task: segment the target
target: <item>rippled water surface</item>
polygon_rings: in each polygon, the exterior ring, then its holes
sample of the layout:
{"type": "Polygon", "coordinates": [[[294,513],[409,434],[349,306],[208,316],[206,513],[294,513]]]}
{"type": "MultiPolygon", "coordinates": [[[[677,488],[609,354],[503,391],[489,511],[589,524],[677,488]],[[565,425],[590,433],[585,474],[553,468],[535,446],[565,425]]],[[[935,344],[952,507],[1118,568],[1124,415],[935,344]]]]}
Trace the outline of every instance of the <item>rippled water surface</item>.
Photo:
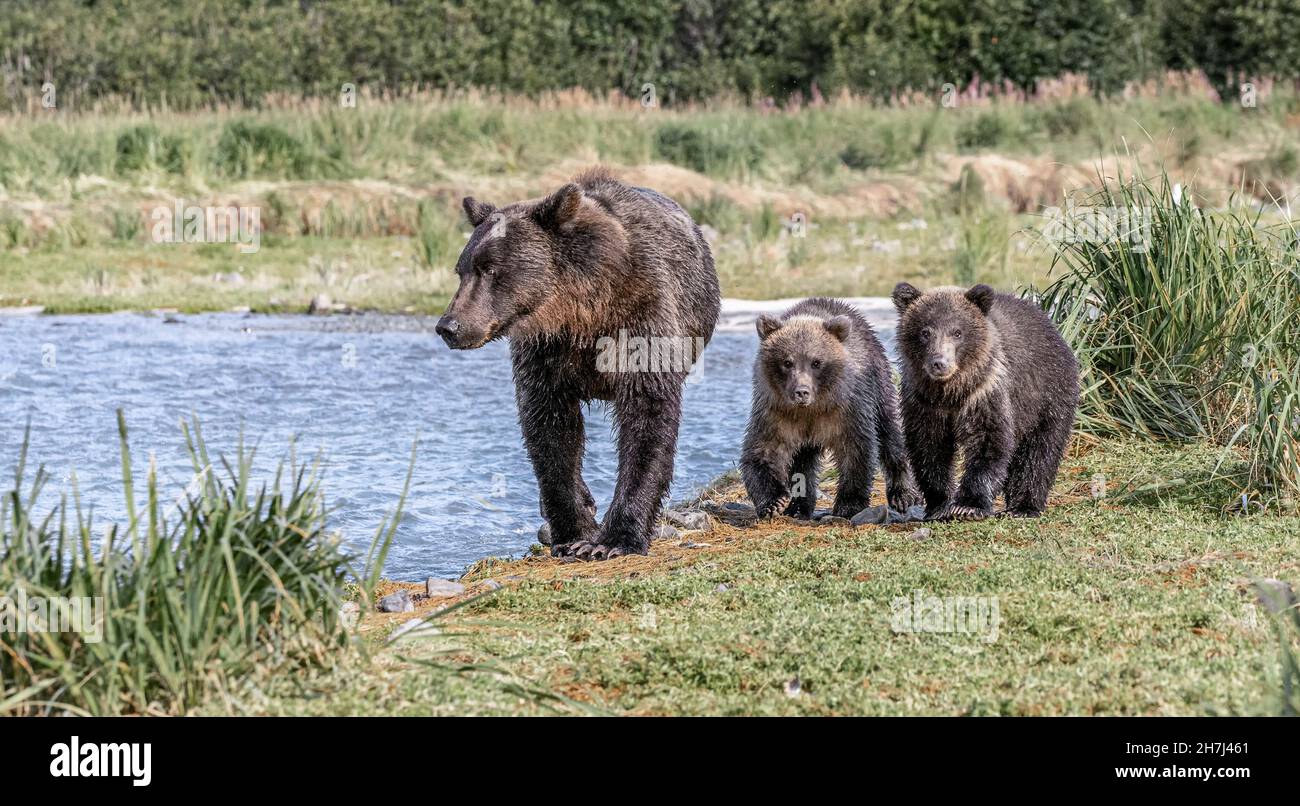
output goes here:
{"type": "MultiPolygon", "coordinates": [[[[536,484],[519,436],[506,343],[498,342],[476,351],[451,353],[432,332],[431,318],[366,316],[317,318],[227,314],[164,317],[136,314],[0,319],[0,471],[9,477],[29,417],[32,431],[29,463],[44,463],[53,476],[41,503],[54,505],[59,491],[69,491],[74,470],[85,507],[93,505],[97,524],[124,518],[114,410],[125,409],[137,475],[153,456],[167,495],[178,494],[193,476],[178,421],[196,413],[211,452],[233,455],[242,428],[248,441],[258,443],[258,477],[268,479],[294,436],[300,458],[321,455],[330,522],[355,548],[363,549],[400,494],[413,442],[420,438],[412,489],[385,572],[396,579],[453,576],[484,555],[518,555],[534,541],[539,520],[536,484]]],[[[706,351],[699,381],[687,385],[672,495],[679,499],[735,465],[749,404],[751,363],[758,342],[751,326],[718,331],[706,351]]],[[[617,463],[607,413],[599,403],[588,411],[585,476],[603,514],[612,492],[617,463]]]]}

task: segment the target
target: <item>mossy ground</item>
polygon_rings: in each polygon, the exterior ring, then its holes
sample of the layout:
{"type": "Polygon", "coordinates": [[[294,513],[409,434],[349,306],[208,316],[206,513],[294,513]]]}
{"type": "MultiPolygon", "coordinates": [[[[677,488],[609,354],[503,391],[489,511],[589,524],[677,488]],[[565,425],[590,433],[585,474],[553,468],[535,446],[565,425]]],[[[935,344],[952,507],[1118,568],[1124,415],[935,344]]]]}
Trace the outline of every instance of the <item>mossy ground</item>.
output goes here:
{"type": "MultiPolygon", "coordinates": [[[[416,614],[365,616],[360,630],[370,658],[344,672],[280,683],[251,709],[261,713],[500,714],[592,711],[621,714],[912,714],[976,715],[1115,714],[1267,714],[1281,709],[1280,652],[1274,625],[1249,588],[1251,579],[1269,577],[1300,583],[1300,517],[1282,515],[1234,516],[1229,508],[1234,492],[1210,477],[1217,449],[1076,441],[1059,474],[1051,507],[1044,518],[931,525],[931,536],[916,540],[916,525],[851,528],[818,527],[786,520],[746,528],[719,523],[712,532],[654,543],[650,555],[593,564],[563,563],[545,556],[483,561],[468,571],[462,606],[434,620],[440,636],[384,641],[399,623],[435,612],[452,600],[424,603],[416,614]],[[896,632],[891,617],[895,598],[922,596],[991,597],[1001,616],[997,634],[896,632]],[[1105,477],[1106,498],[1091,496],[1098,473],[1105,477]],[[488,592],[489,577],[504,587],[488,592]]],[[[735,483],[715,491],[715,498],[739,497],[735,483]]]]}

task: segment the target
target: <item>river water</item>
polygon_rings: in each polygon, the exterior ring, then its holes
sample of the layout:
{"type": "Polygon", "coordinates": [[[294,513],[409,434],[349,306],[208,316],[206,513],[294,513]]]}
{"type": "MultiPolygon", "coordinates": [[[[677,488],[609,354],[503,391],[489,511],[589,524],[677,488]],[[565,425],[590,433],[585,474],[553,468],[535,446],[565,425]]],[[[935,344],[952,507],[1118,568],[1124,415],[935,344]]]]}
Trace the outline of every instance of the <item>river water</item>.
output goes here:
{"type": "MultiPolygon", "coordinates": [[[[32,425],[28,464],[44,464],[52,476],[37,510],[46,510],[71,489],[74,470],[84,507],[93,507],[98,528],[125,519],[115,409],[125,410],[138,485],[151,458],[156,464],[165,495],[178,495],[193,477],[179,421],[197,415],[211,453],[233,456],[242,429],[247,442],[257,444],[256,478],[268,480],[293,438],[299,458],[320,457],[330,526],[361,552],[398,500],[414,442],[419,440],[412,487],[384,573],[399,580],[457,576],[471,562],[488,555],[519,555],[533,542],[539,524],[536,484],[519,436],[506,342],[497,342],[475,351],[453,353],[433,334],[433,318],[367,315],[319,317],[235,314],[173,315],[123,314],[0,318],[0,471],[7,491],[27,421],[32,425]]],[[[678,500],[735,466],[749,405],[751,368],[757,342],[751,323],[755,309],[781,309],[781,301],[724,308],[724,320],[708,347],[697,380],[687,385],[672,494],[678,500]]],[[[587,413],[585,476],[602,512],[612,494],[617,464],[608,415],[602,403],[587,413]]],[[[888,346],[893,322],[879,305],[870,313],[888,346]]]]}

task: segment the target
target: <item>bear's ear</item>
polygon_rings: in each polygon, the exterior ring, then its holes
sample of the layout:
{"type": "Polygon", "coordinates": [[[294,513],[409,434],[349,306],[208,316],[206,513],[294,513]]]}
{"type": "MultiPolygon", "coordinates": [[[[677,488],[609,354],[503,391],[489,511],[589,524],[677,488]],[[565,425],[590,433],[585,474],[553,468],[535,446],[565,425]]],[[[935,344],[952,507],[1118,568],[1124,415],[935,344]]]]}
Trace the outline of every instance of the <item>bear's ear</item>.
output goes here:
{"type": "Polygon", "coordinates": [[[583,197],[582,189],[576,184],[569,183],[541,201],[534,212],[534,217],[543,228],[554,230],[559,228],[570,221],[577,213],[581,205],[583,197]]]}
{"type": "Polygon", "coordinates": [[[974,304],[987,316],[994,300],[995,294],[994,289],[985,284],[979,284],[967,291],[965,295],[966,299],[974,304]]]}
{"type": "Polygon", "coordinates": [[[845,342],[851,330],[851,319],[846,315],[838,315],[824,321],[824,326],[827,331],[841,342],[845,342]]]}
{"type": "Polygon", "coordinates": [[[490,216],[497,209],[489,203],[479,201],[470,196],[465,196],[462,201],[462,205],[469,221],[472,226],[476,227],[490,216]]]}
{"type": "Polygon", "coordinates": [[[773,333],[782,326],[781,320],[769,314],[761,314],[756,321],[756,329],[759,335],[760,341],[765,340],[773,333]]]}
{"type": "Polygon", "coordinates": [[[892,299],[895,306],[901,315],[909,305],[921,296],[921,292],[909,283],[903,282],[899,282],[896,286],[892,293],[892,299]]]}

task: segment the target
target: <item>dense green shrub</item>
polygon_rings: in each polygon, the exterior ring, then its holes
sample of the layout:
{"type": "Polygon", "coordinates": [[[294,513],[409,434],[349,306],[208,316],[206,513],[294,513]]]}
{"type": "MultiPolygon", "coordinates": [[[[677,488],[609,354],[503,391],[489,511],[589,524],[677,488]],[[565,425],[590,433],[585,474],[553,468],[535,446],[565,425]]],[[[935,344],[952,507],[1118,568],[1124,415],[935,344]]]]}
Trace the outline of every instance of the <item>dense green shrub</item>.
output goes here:
{"type": "Polygon", "coordinates": [[[240,120],[227,124],[217,144],[215,159],[218,170],[224,175],[235,178],[262,176],[293,178],[305,178],[311,173],[312,162],[302,142],[275,125],[256,123],[240,120]]]}
{"type": "Polygon", "coordinates": [[[739,132],[731,133],[720,131],[716,128],[696,124],[672,123],[660,127],[655,134],[654,148],[656,157],[702,173],[720,175],[730,175],[747,172],[757,168],[762,160],[762,150],[759,145],[739,132]]]}
{"type": "Polygon", "coordinates": [[[1300,11],[1295,0],[1263,0],[1225,5],[1215,0],[1011,0],[996,3],[932,0],[901,4],[886,0],[646,0],[632,4],[585,0],[480,0],[474,3],[450,0],[243,0],[235,5],[221,0],[32,0],[8,5],[0,20],[1,108],[27,107],[47,80],[56,84],[61,109],[111,94],[178,109],[217,102],[256,104],[268,93],[336,96],[344,82],[382,93],[424,87],[486,87],[522,94],[576,86],[640,97],[647,82],[665,104],[732,93],[751,98],[827,95],[843,88],[881,97],[905,89],[931,90],[976,79],[1033,89],[1041,79],[1071,72],[1086,75],[1098,93],[1115,92],[1127,81],[1159,75],[1165,68],[1202,69],[1226,96],[1236,96],[1236,83],[1261,74],[1294,79],[1300,70],[1300,11]]]}

